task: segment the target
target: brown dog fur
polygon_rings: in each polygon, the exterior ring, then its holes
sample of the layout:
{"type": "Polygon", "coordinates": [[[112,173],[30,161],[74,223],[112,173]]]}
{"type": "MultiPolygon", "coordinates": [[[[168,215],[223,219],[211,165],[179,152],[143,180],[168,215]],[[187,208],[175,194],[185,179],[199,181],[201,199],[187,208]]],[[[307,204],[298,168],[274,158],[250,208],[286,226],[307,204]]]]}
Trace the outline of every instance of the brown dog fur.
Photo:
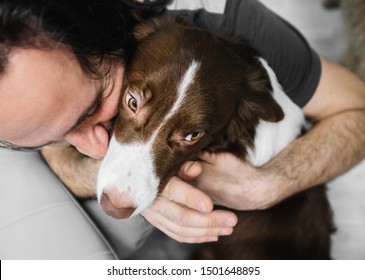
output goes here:
{"type": "MultiPolygon", "coordinates": [[[[252,148],[256,128],[260,120],[271,122],[279,122],[284,115],[282,110],[272,97],[271,93],[272,87],[267,74],[256,58],[260,55],[244,42],[213,35],[197,28],[184,20],[177,18],[172,18],[162,21],[155,21],[140,25],[136,30],[138,46],[134,56],[126,72],[123,92],[129,88],[133,91],[143,92],[145,99],[144,103],[148,103],[142,117],[131,119],[121,104],[118,118],[115,125],[115,135],[119,142],[127,144],[133,141],[147,141],[175,99],[173,84],[188,67],[184,64],[185,58],[196,58],[202,62],[198,80],[190,90],[189,101],[179,112],[180,116],[173,118],[157,137],[153,152],[157,175],[161,180],[159,192],[161,192],[169,179],[176,173],[181,165],[202,150],[230,152],[245,161],[248,148],[252,148]],[[184,145],[176,141],[176,127],[187,132],[198,123],[207,123],[209,134],[193,145],[184,145]]],[[[204,245],[194,257],[218,259],[330,259],[330,236],[332,229],[331,209],[327,200],[325,186],[319,186],[298,194],[269,209],[260,211],[235,211],[239,218],[238,224],[231,236],[221,238],[217,243],[204,245]]]]}

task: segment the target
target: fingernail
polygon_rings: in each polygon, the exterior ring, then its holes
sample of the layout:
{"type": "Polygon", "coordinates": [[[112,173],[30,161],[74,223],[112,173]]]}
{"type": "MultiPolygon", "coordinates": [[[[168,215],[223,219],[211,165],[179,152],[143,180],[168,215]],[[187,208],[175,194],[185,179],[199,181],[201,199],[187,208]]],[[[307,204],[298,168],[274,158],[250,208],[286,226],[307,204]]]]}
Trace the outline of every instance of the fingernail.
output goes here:
{"type": "Polygon", "coordinates": [[[206,240],[206,242],[214,242],[218,241],[218,237],[208,237],[206,240]]]}
{"type": "Polygon", "coordinates": [[[227,220],[226,218],[225,224],[228,226],[232,227],[236,225],[236,220],[232,218],[228,218],[227,220]]]}
{"type": "Polygon", "coordinates": [[[222,228],[224,229],[220,229],[219,234],[219,235],[223,236],[232,234],[233,229],[231,228],[222,228]]]}

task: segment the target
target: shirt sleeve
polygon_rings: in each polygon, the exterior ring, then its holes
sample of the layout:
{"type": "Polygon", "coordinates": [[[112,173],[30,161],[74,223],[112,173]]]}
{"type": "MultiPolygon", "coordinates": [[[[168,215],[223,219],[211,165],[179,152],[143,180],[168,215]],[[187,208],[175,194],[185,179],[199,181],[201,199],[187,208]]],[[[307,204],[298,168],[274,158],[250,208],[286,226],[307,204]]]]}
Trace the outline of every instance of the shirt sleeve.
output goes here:
{"type": "Polygon", "coordinates": [[[233,36],[241,38],[247,42],[258,51],[273,69],[286,94],[299,106],[303,107],[312,97],[318,85],[321,73],[321,63],[318,55],[310,46],[306,40],[292,25],[270,10],[260,2],[256,0],[227,0],[223,13],[208,11],[203,8],[195,10],[189,10],[169,11],[170,14],[175,14],[189,17],[199,26],[208,29],[213,32],[220,30],[230,32],[233,36]]]}

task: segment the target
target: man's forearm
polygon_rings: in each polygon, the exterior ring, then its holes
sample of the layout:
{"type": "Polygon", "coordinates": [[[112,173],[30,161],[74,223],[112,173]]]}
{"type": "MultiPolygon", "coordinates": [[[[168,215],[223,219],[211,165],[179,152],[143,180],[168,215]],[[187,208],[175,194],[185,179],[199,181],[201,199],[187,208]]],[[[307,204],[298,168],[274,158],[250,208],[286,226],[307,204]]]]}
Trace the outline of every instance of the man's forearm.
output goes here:
{"type": "Polygon", "coordinates": [[[313,127],[309,132],[292,143],[276,157],[262,168],[263,172],[269,175],[269,178],[273,178],[276,186],[278,201],[300,191],[322,183],[326,182],[347,171],[365,157],[365,110],[346,111],[323,120],[313,127]]]}
{"type": "Polygon", "coordinates": [[[96,177],[101,162],[88,157],[78,152],[74,147],[54,148],[49,148],[44,148],[41,154],[51,168],[65,185],[70,189],[73,194],[81,198],[88,198],[96,196],[96,177]]]}

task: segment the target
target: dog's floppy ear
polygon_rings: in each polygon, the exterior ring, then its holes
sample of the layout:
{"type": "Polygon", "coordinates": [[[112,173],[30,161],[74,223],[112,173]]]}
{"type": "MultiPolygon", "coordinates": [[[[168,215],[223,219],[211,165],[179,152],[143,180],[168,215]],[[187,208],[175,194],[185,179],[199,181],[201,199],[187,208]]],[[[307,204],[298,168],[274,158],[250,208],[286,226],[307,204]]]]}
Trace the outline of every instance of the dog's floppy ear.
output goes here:
{"type": "Polygon", "coordinates": [[[146,38],[150,35],[159,30],[165,28],[169,26],[173,26],[177,24],[187,26],[193,26],[193,23],[191,22],[187,19],[181,17],[175,16],[171,16],[167,17],[158,19],[156,18],[149,20],[137,25],[134,30],[134,34],[136,41],[140,41],[146,38]]]}
{"type": "Polygon", "coordinates": [[[227,131],[227,137],[229,142],[234,142],[238,138],[243,136],[247,138],[253,135],[256,127],[260,120],[271,122],[278,122],[282,120],[284,116],[283,110],[275,100],[271,92],[271,87],[264,86],[263,81],[259,82],[257,80],[257,84],[255,85],[256,89],[252,88],[245,92],[241,93],[240,101],[238,105],[237,113],[233,115],[233,116],[229,123],[227,131]]]}
{"type": "Polygon", "coordinates": [[[227,132],[228,140],[233,142],[240,136],[248,137],[253,134],[258,123],[261,120],[269,122],[278,122],[283,119],[284,113],[281,107],[275,100],[273,96],[273,89],[269,75],[267,71],[260,60],[258,59],[259,55],[256,50],[251,47],[245,42],[241,40],[237,40],[230,38],[219,36],[221,41],[232,51],[238,56],[236,61],[241,61],[242,68],[240,77],[242,77],[240,89],[236,92],[238,97],[237,108],[236,113],[230,121],[227,132]]]}

